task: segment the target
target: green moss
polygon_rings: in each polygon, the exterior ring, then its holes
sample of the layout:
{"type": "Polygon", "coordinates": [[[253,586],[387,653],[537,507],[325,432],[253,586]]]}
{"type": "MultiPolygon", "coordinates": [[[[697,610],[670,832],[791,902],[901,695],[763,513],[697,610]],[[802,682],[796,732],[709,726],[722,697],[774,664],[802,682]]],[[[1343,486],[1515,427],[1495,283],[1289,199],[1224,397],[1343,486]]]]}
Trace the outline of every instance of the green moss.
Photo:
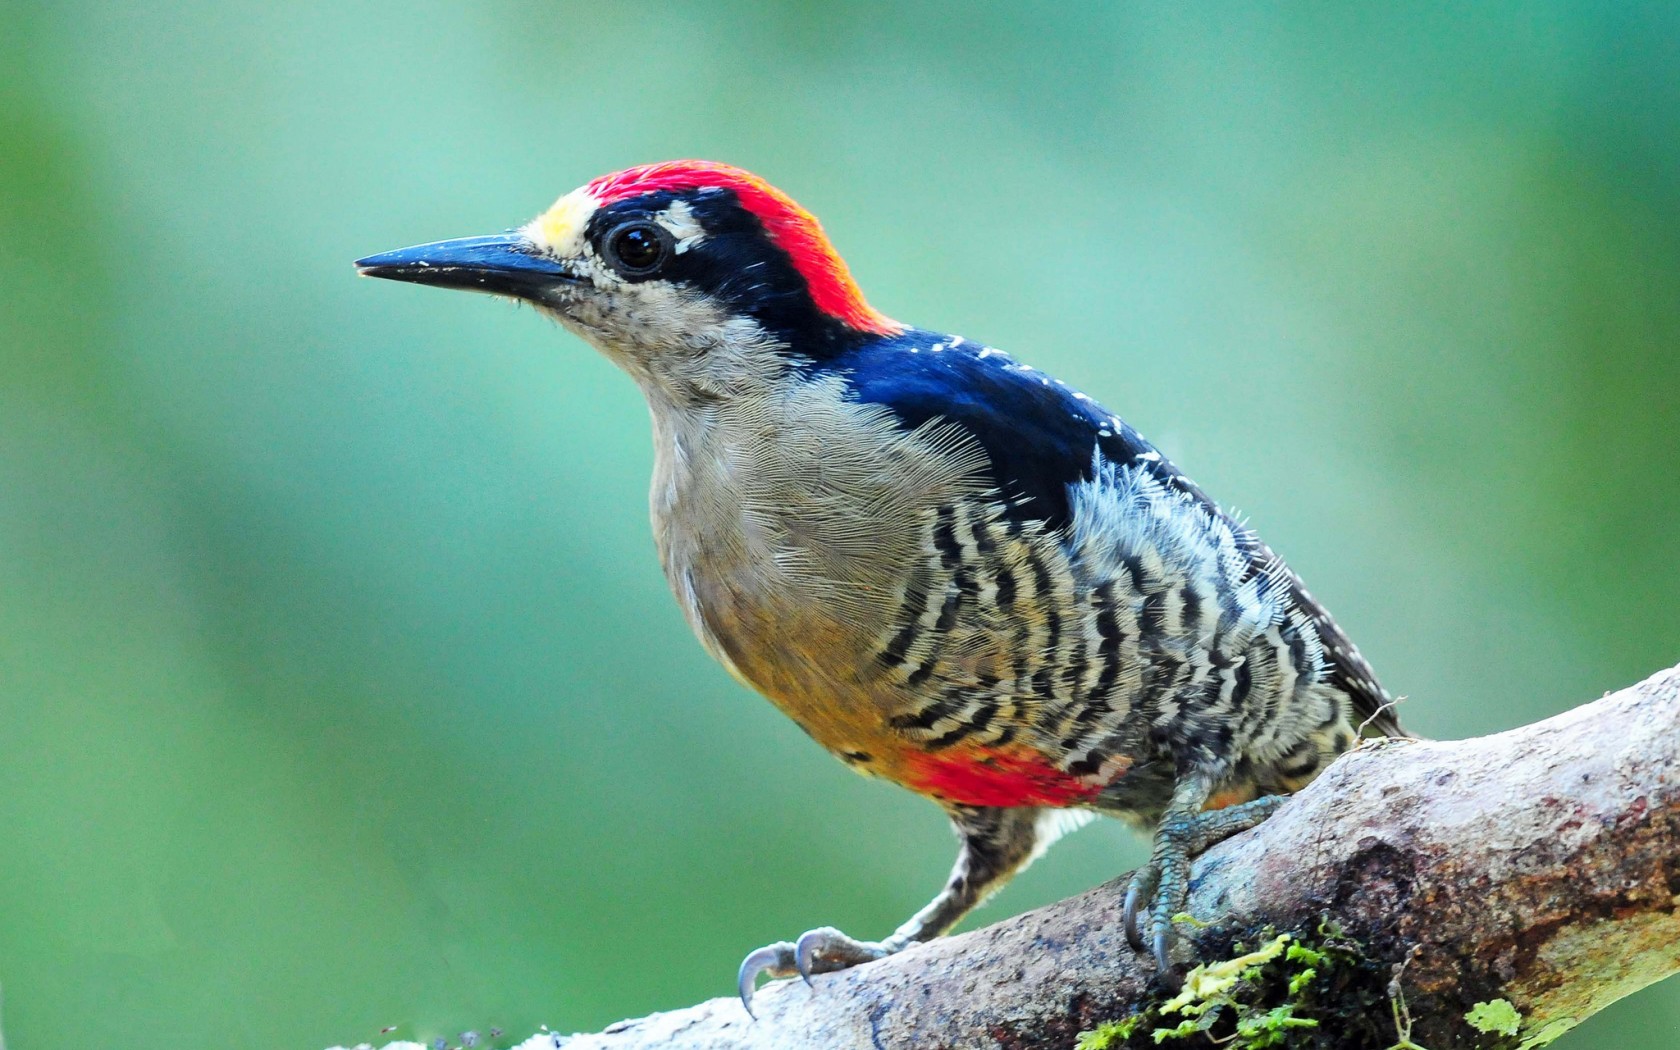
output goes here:
{"type": "Polygon", "coordinates": [[[1243,1046],[1262,1048],[1284,1045],[1285,1034],[1289,1029],[1319,1027],[1318,1019],[1294,1017],[1294,1006],[1286,1003],[1258,1015],[1252,1013],[1246,1017],[1237,1018],[1236,1027],[1237,1036],[1243,1046]]]}
{"type": "Polygon", "coordinates": [[[1318,973],[1316,968],[1310,967],[1300,971],[1290,978],[1288,988],[1288,993],[1291,998],[1298,996],[1302,991],[1316,979],[1318,973]]]}
{"type": "Polygon", "coordinates": [[[1135,1016],[1119,1021],[1102,1023],[1094,1030],[1082,1032],[1074,1050],[1111,1050],[1111,1048],[1123,1047],[1130,1039],[1136,1026],[1142,1019],[1142,1015],[1135,1016]]]}
{"type": "Polygon", "coordinates": [[[1289,945],[1285,955],[1286,960],[1290,962],[1302,962],[1311,968],[1328,963],[1328,956],[1323,952],[1314,950],[1303,944],[1297,942],[1289,945]]]}
{"type": "Polygon", "coordinates": [[[1478,1002],[1465,1015],[1466,1022],[1475,1030],[1482,1033],[1515,1036],[1519,1030],[1522,1016],[1508,1000],[1501,998],[1486,1002],[1478,1002]]]}
{"type": "Polygon", "coordinates": [[[1231,1001],[1229,993],[1239,980],[1255,980],[1263,967],[1283,955],[1292,937],[1286,933],[1278,935],[1257,950],[1217,963],[1198,965],[1187,974],[1181,993],[1158,1007],[1161,1014],[1180,1013],[1191,1016],[1201,1015],[1215,1007],[1231,1001]]]}
{"type": "Polygon", "coordinates": [[[1373,1017],[1386,1014],[1385,971],[1367,960],[1359,945],[1328,924],[1307,934],[1261,930],[1253,940],[1228,944],[1229,957],[1195,966],[1186,976],[1180,993],[1122,1021],[1107,1023],[1082,1034],[1075,1050],[1128,1050],[1147,1047],[1202,1047],[1213,1045],[1239,1050],[1302,1050],[1355,1045],[1342,1039],[1351,1024],[1365,1040],[1357,1045],[1386,1046],[1393,1034],[1381,1042],[1373,1017]]]}
{"type": "MultiPolygon", "coordinates": [[[[1373,960],[1365,947],[1326,920],[1316,930],[1300,932],[1249,931],[1245,941],[1225,940],[1201,945],[1206,955],[1227,956],[1192,968],[1177,995],[1153,1003],[1129,1017],[1082,1033],[1074,1050],[1132,1050],[1219,1047],[1234,1050],[1430,1050],[1411,1038],[1413,1023],[1400,982],[1389,965],[1373,960]]],[[[1557,1020],[1522,1039],[1523,1016],[1508,999],[1476,1003],[1463,1017],[1487,1050],[1539,1050],[1571,1028],[1573,1019],[1557,1020]]]]}

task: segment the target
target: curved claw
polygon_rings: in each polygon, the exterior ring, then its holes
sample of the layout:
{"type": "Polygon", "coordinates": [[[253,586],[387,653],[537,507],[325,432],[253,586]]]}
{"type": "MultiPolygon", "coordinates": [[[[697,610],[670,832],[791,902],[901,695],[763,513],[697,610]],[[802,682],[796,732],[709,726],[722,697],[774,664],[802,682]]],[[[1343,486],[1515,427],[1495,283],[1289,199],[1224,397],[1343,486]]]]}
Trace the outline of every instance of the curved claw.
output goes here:
{"type": "Polygon", "coordinates": [[[737,977],[737,992],[749,1016],[754,1016],[751,1006],[758,978],[762,976],[781,978],[798,975],[810,986],[814,974],[830,973],[892,954],[903,945],[892,943],[858,942],[833,927],[821,927],[802,934],[796,943],[780,942],[755,950],[742,961],[737,977]]]}
{"type": "Polygon", "coordinates": [[[1170,951],[1178,936],[1171,917],[1183,911],[1189,895],[1192,867],[1189,859],[1212,845],[1261,823],[1284,803],[1280,796],[1266,796],[1220,810],[1202,811],[1207,795],[1175,789],[1175,800],[1157,827],[1151,859],[1133,873],[1126,893],[1122,916],[1123,930],[1130,945],[1140,955],[1147,951],[1156,963],[1160,980],[1170,985],[1182,985],[1182,980],[1172,968],[1170,951]],[[1144,923],[1150,933],[1147,950],[1144,943],[1144,923]]]}
{"type": "Polygon", "coordinates": [[[1122,924],[1124,933],[1129,944],[1134,951],[1141,954],[1145,949],[1138,923],[1139,906],[1141,895],[1139,881],[1135,876],[1128,887],[1123,907],[1122,924]]]}
{"type": "Polygon", "coordinates": [[[764,975],[775,977],[790,976],[794,971],[795,946],[787,942],[778,942],[758,949],[748,954],[738,969],[737,990],[744,1008],[750,1017],[757,1018],[752,1009],[752,1002],[758,978],[764,975]]]}
{"type": "Polygon", "coordinates": [[[1136,953],[1143,954],[1146,950],[1140,917],[1152,913],[1155,894],[1160,881],[1160,872],[1155,862],[1151,861],[1135,871],[1129,883],[1123,909],[1123,930],[1130,945],[1136,953]]]}
{"type": "Polygon", "coordinates": [[[857,941],[833,927],[822,927],[805,932],[798,938],[793,951],[794,968],[811,985],[811,977],[817,974],[831,973],[880,958],[892,951],[881,944],[857,941]]]}
{"type": "Polygon", "coordinates": [[[1172,931],[1170,925],[1155,931],[1152,941],[1152,953],[1157,965],[1159,973],[1163,975],[1172,973],[1172,965],[1170,957],[1170,948],[1172,940],[1172,931]]]}
{"type": "Polygon", "coordinates": [[[796,942],[794,955],[796,971],[808,986],[812,986],[811,978],[816,957],[829,932],[825,929],[815,929],[802,934],[796,942]]]}

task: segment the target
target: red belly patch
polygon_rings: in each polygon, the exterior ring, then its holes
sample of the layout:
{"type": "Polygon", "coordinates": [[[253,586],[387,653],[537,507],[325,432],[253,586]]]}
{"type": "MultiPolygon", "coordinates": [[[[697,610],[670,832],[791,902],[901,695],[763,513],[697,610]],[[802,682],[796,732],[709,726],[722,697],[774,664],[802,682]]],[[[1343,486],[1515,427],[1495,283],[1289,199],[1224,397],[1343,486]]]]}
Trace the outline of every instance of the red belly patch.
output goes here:
{"type": "Polygon", "coordinates": [[[937,753],[915,753],[906,757],[906,785],[937,800],[967,805],[1001,807],[1024,806],[1067,807],[1092,800],[1106,785],[1068,774],[1038,754],[1024,749],[994,750],[980,748],[937,753]]]}

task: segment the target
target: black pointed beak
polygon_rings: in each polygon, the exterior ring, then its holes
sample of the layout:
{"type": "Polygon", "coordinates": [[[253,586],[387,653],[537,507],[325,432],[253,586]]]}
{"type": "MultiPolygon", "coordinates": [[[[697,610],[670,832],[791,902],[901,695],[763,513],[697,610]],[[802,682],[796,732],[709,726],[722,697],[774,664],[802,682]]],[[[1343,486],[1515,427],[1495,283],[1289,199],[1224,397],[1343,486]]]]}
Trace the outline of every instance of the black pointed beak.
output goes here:
{"type": "Polygon", "coordinates": [[[516,232],[498,235],[455,239],[413,246],[360,259],[355,264],[360,274],[366,276],[539,300],[557,285],[583,283],[583,279],[560,262],[540,253],[516,232]]]}

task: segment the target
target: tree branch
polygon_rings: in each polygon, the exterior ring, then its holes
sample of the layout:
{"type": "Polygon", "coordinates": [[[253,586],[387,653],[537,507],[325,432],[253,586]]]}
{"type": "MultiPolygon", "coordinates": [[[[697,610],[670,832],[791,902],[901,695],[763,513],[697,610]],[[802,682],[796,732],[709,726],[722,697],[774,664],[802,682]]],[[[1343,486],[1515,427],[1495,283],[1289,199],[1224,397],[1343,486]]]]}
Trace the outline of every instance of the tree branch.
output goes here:
{"type": "MultiPolygon", "coordinates": [[[[1324,1017],[1310,1036],[1324,1046],[1387,1048],[1399,1042],[1396,1019],[1410,1015],[1414,1045],[1431,1048],[1509,1046],[1558,1035],[1606,1005],[1680,968],[1680,667],[1531,727],[1460,742],[1378,741],[1343,757],[1264,825],[1210,850],[1196,862],[1190,913],[1217,923],[1193,936],[1192,959],[1224,960],[1239,940],[1251,948],[1273,930],[1312,933],[1327,917],[1363,958],[1344,987],[1349,1007],[1340,1017],[1324,1017]],[[1519,1036],[1478,1035],[1464,1019],[1475,1003],[1505,998],[1521,1015],[1519,1036]]],[[[936,941],[843,973],[766,986],[755,1001],[756,1023],[732,997],[616,1024],[599,1034],[534,1038],[524,1046],[564,1046],[566,1050],[1004,1047],[1072,1049],[1080,1032],[1162,1001],[1150,966],[1133,954],[1120,931],[1123,880],[971,933],[936,941]]]]}

